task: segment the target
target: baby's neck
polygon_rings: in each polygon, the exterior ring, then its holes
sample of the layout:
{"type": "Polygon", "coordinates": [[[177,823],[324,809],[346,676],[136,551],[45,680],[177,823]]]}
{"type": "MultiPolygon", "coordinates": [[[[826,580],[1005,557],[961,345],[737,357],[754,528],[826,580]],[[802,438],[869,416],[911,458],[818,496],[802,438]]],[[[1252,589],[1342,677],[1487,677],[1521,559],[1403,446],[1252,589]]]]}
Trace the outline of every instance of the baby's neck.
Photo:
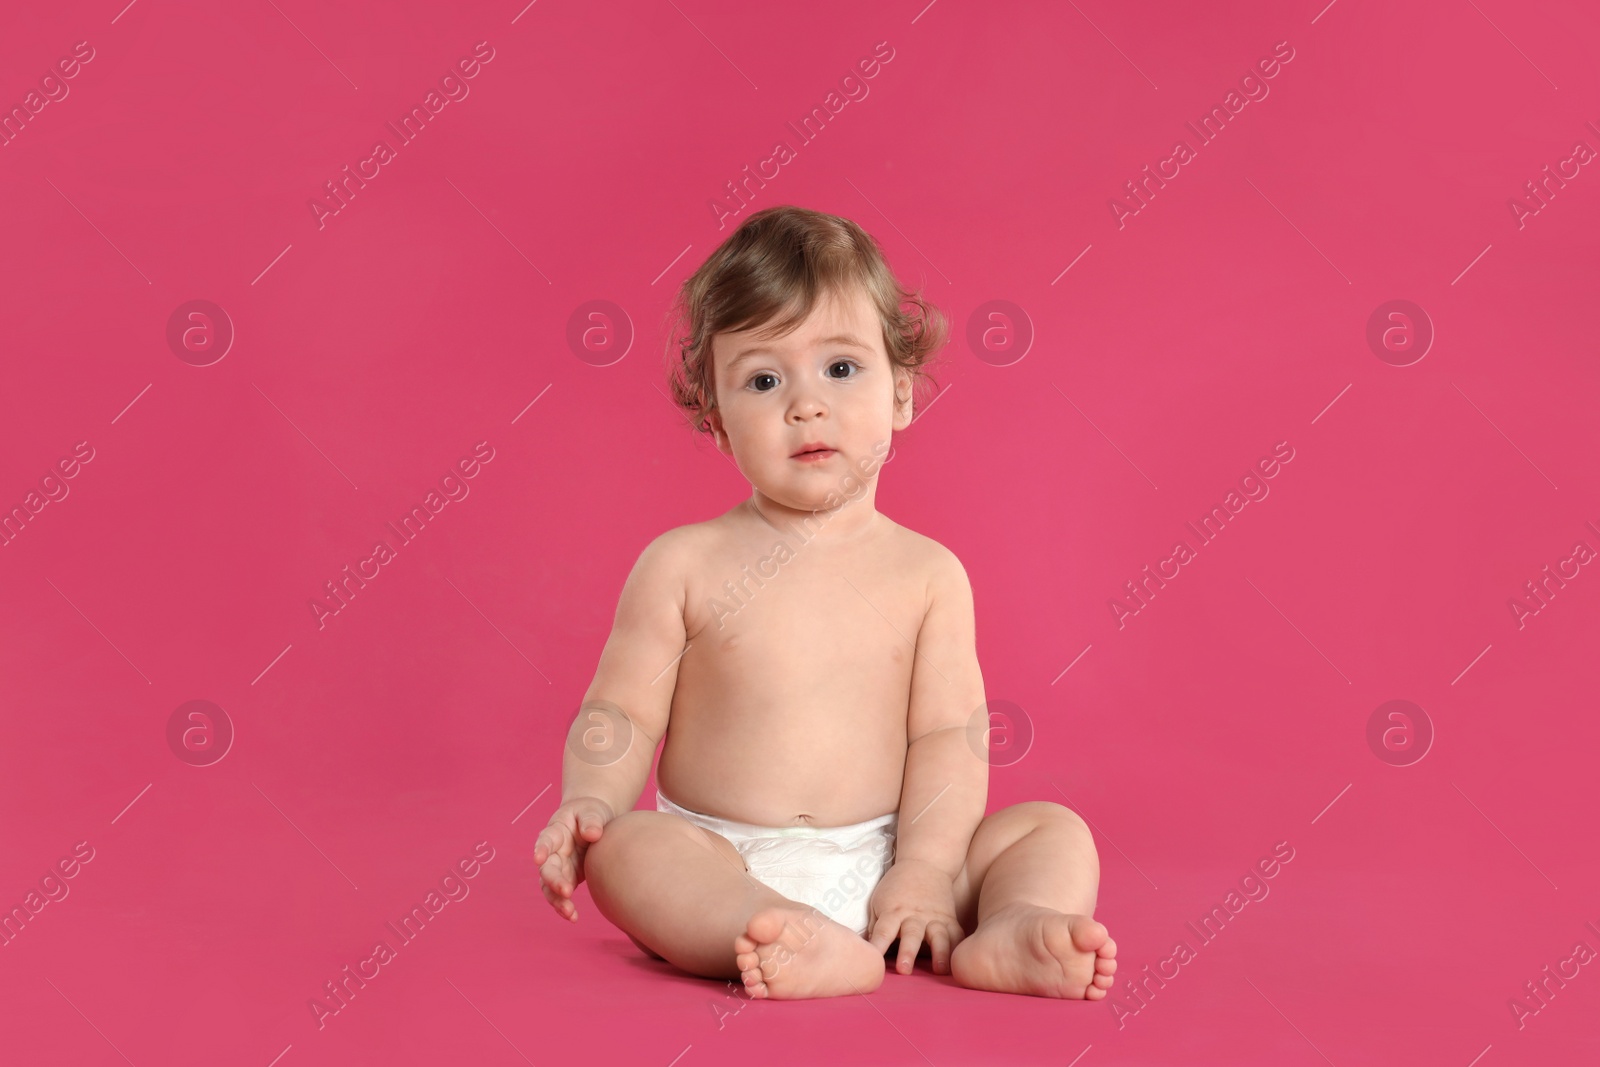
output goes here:
{"type": "Polygon", "coordinates": [[[807,541],[816,540],[825,545],[853,541],[877,528],[883,519],[869,494],[835,508],[813,511],[799,510],[785,506],[756,491],[744,506],[759,520],[781,533],[803,531],[807,541]]]}

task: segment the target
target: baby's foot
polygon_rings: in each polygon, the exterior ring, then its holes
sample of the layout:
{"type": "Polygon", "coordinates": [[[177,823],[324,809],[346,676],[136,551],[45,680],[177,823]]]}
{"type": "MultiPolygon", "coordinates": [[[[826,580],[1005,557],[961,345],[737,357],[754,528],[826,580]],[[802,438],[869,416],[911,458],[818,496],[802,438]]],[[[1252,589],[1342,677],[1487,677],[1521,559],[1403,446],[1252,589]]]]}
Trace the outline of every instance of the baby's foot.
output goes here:
{"type": "Polygon", "coordinates": [[[1114,982],[1116,945],[1102,924],[1086,916],[1067,914],[1030,904],[1009,905],[987,916],[974,933],[959,942],[951,955],[951,972],[958,984],[969,988],[1049,997],[1098,1000],[1114,982]]]}
{"type": "Polygon", "coordinates": [[[761,909],[750,918],[746,933],[735,938],[736,961],[748,994],[753,998],[796,999],[872,992],[884,981],[885,959],[866,940],[812,908],[800,905],[778,906],[761,909]]]}

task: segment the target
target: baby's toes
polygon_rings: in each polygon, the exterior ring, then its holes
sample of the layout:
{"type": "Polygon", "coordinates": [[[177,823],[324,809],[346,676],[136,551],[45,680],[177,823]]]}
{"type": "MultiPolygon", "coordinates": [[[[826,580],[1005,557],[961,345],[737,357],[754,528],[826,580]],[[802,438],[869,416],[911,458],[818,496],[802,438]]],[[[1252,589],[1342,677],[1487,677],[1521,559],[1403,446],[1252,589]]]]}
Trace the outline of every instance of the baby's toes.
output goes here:
{"type": "Polygon", "coordinates": [[[1109,989],[1114,983],[1114,977],[1108,974],[1097,973],[1092,980],[1093,986],[1102,989],[1109,989]]]}
{"type": "MultiPolygon", "coordinates": [[[[1072,939],[1075,947],[1081,951],[1097,953],[1110,942],[1107,928],[1099,922],[1087,917],[1077,916],[1071,926],[1072,939]]],[[[1112,950],[1113,955],[1115,950],[1113,945],[1112,950]]]]}
{"type": "Polygon", "coordinates": [[[1114,975],[1117,969],[1117,961],[1114,959],[1096,956],[1095,970],[1097,975],[1103,975],[1108,977],[1114,975]]]}

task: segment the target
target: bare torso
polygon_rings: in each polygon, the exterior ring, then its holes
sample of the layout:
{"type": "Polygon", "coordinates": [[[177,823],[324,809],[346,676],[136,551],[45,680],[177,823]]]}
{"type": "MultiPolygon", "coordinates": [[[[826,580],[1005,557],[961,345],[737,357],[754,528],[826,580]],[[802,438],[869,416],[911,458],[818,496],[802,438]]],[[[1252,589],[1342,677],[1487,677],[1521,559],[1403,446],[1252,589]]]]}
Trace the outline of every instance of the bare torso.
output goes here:
{"type": "Polygon", "coordinates": [[[859,534],[832,544],[830,527],[809,541],[775,528],[745,503],[714,519],[685,529],[697,545],[685,580],[687,649],[681,658],[657,775],[660,791],[685,808],[717,817],[767,826],[841,826],[863,821],[898,810],[907,748],[907,716],[916,638],[926,610],[931,541],[878,514],[859,534]],[[774,550],[780,540],[789,547],[788,560],[774,550]]]}

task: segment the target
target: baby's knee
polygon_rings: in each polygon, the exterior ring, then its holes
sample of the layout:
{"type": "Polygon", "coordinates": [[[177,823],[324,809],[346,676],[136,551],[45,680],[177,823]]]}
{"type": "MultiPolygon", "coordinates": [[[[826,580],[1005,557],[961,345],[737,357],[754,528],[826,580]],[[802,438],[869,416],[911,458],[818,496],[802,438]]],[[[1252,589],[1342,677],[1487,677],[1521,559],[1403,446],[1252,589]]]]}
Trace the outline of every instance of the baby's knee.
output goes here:
{"type": "Polygon", "coordinates": [[[1018,810],[1037,820],[1039,824],[1048,824],[1060,827],[1075,835],[1092,840],[1092,834],[1086,821],[1074,811],[1058,803],[1050,801],[1027,801],[1015,805],[1018,810]]]}
{"type": "Polygon", "coordinates": [[[601,838],[588,846],[585,863],[588,871],[599,871],[615,864],[618,858],[624,854],[636,854],[651,841],[677,832],[676,822],[690,828],[687,823],[668,813],[646,810],[630,810],[612,819],[603,827],[601,838]]]}

